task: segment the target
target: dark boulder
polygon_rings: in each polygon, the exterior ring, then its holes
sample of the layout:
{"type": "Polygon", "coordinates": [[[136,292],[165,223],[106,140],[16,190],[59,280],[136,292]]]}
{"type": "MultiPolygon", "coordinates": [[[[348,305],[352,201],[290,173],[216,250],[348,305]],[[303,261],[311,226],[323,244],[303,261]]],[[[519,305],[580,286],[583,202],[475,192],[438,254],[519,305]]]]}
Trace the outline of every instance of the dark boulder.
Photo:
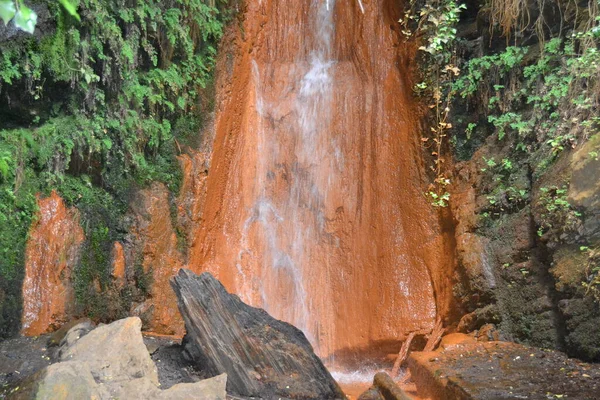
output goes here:
{"type": "Polygon", "coordinates": [[[302,332],[293,326],[273,318],[263,310],[246,305],[236,296],[228,293],[220,282],[207,272],[199,276],[183,269],[170,281],[177,296],[180,311],[184,319],[187,333],[184,339],[184,351],[198,366],[211,375],[227,373],[227,392],[234,395],[267,398],[316,399],[345,399],[344,394],[320,360],[314,353],[312,347],[302,332]]]}

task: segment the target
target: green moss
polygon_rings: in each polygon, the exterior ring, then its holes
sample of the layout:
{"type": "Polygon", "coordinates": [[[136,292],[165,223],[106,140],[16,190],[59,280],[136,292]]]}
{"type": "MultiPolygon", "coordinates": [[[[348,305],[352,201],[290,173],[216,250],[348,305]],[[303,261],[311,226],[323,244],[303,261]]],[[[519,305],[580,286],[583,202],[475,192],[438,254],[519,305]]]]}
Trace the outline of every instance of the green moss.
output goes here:
{"type": "Polygon", "coordinates": [[[561,310],[565,319],[568,332],[565,339],[569,353],[585,360],[596,361],[600,361],[600,328],[600,310],[591,298],[587,297],[582,299],[573,299],[562,302],[561,310]]]}

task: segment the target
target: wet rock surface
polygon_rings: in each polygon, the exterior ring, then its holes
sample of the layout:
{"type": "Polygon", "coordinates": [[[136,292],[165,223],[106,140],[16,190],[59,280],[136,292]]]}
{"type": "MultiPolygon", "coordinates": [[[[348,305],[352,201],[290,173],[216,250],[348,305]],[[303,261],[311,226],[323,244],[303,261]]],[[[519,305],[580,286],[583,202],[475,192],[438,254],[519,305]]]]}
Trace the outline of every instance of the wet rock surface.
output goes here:
{"type": "MultiPolygon", "coordinates": [[[[125,264],[125,274],[131,277],[135,274],[135,264],[140,262],[147,280],[147,286],[143,289],[149,293],[145,301],[132,307],[130,315],[139,316],[144,323],[144,330],[167,335],[183,335],[183,323],[177,309],[175,296],[169,286],[169,279],[174,276],[182,265],[182,258],[178,248],[178,241],[171,215],[170,207],[169,192],[164,184],[154,183],[148,188],[137,192],[134,199],[130,204],[132,212],[130,216],[132,223],[124,248],[125,264]]],[[[116,268],[120,262],[115,262],[115,273],[121,267],[116,268]]]]}
{"type": "Polygon", "coordinates": [[[401,388],[394,381],[386,372],[380,372],[375,375],[372,386],[359,397],[358,400],[411,400],[412,398],[401,388]]]}
{"type": "Polygon", "coordinates": [[[25,277],[22,288],[23,305],[22,320],[22,333],[29,336],[34,336],[54,331],[68,320],[72,318],[74,305],[74,291],[71,275],[79,259],[81,246],[85,238],[83,230],[79,223],[79,213],[77,209],[67,207],[64,201],[54,190],[49,197],[37,199],[39,209],[35,221],[32,225],[26,248],[25,265],[25,277]]]}
{"type": "Polygon", "coordinates": [[[424,198],[421,178],[425,177],[421,155],[417,105],[412,100],[410,65],[414,58],[410,46],[405,46],[397,21],[403,17],[401,2],[377,0],[369,2],[362,13],[358,1],[329,2],[332,25],[327,25],[326,1],[247,1],[235,33],[225,38],[216,86],[215,137],[208,176],[196,175],[206,182],[206,198],[199,217],[202,226],[190,239],[188,267],[197,273],[208,271],[249,304],[269,310],[274,317],[301,327],[321,357],[335,356],[336,360],[368,352],[385,357],[385,351],[373,344],[394,341],[398,344],[411,332],[432,329],[438,313],[446,317],[452,310],[452,287],[446,283],[452,275],[452,248],[436,214],[424,198]],[[314,52],[327,53],[316,63],[314,52]]]}
{"type": "Polygon", "coordinates": [[[185,322],[187,333],[183,341],[186,354],[211,375],[228,373],[227,393],[241,396],[270,398],[321,399],[344,399],[345,395],[313,351],[312,347],[302,332],[291,325],[274,319],[263,310],[246,305],[237,296],[229,294],[220,282],[207,272],[199,276],[183,268],[171,283],[177,295],[179,307],[185,322]]]}
{"type": "Polygon", "coordinates": [[[484,399],[553,399],[557,398],[576,399],[600,399],[600,366],[569,359],[565,354],[559,352],[528,347],[508,342],[477,342],[472,339],[444,341],[439,350],[432,352],[414,352],[409,356],[408,365],[420,395],[436,400],[455,399],[459,400],[484,399]]]}

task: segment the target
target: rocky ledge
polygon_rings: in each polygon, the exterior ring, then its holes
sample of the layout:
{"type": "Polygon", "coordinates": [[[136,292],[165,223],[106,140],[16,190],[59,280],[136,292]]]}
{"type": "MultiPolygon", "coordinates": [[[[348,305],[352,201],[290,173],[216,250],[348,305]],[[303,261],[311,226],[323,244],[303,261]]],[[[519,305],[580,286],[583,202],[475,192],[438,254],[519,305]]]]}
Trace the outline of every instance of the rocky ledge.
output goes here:
{"type": "Polygon", "coordinates": [[[445,400],[449,399],[464,400],[520,399],[540,400],[555,399],[600,399],[600,366],[579,362],[559,352],[528,347],[509,342],[478,342],[472,337],[460,334],[453,334],[445,337],[439,349],[433,352],[414,352],[409,356],[408,365],[413,379],[421,396],[426,396],[432,400],[445,400]]]}

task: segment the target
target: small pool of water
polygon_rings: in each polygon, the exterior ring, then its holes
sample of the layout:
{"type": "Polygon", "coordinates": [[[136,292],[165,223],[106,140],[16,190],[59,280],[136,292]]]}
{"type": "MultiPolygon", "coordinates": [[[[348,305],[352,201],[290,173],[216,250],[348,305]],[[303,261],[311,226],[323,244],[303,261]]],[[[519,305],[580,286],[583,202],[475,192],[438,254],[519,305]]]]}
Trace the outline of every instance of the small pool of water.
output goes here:
{"type": "MultiPolygon", "coordinates": [[[[338,383],[346,395],[349,400],[355,400],[372,385],[375,374],[379,372],[385,372],[389,374],[391,371],[384,369],[367,368],[352,371],[336,370],[332,370],[331,373],[333,377],[338,383]]],[[[405,392],[415,400],[422,399],[417,396],[415,384],[409,383],[406,384],[400,385],[405,392]]],[[[403,377],[406,372],[405,370],[401,370],[398,376],[403,377]]]]}

